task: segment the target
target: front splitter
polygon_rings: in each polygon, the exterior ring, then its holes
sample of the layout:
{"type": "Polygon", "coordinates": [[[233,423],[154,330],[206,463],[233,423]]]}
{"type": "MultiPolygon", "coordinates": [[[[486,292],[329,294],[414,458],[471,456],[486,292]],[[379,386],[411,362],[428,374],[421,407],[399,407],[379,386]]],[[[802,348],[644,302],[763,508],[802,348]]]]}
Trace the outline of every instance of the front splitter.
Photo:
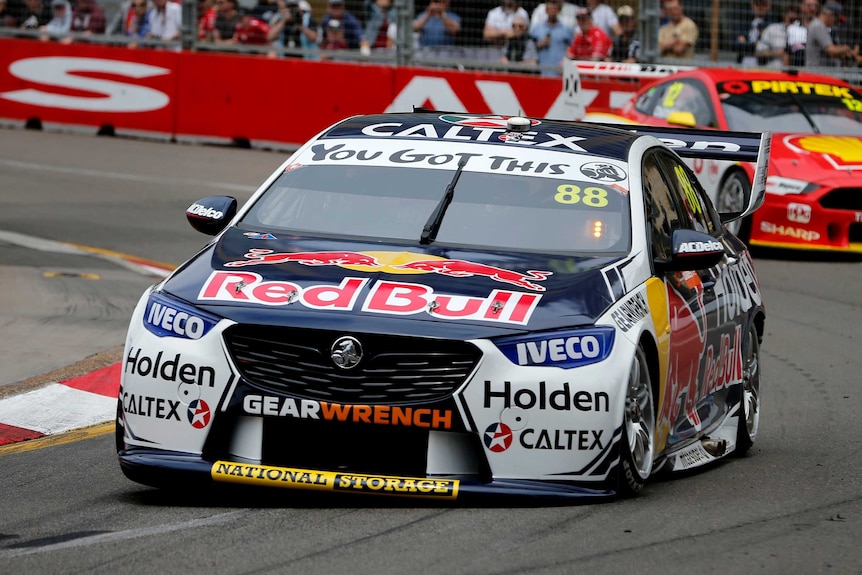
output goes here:
{"type": "Polygon", "coordinates": [[[120,451],[119,458],[122,470],[131,480],[157,487],[176,486],[181,483],[211,481],[221,483],[317,492],[370,494],[379,496],[404,497],[453,502],[475,497],[505,497],[555,500],[585,503],[589,500],[605,500],[616,496],[612,490],[588,488],[569,484],[520,479],[496,479],[489,482],[481,482],[470,476],[409,477],[339,472],[262,465],[256,463],[224,460],[208,462],[195,455],[158,452],[120,451]]]}

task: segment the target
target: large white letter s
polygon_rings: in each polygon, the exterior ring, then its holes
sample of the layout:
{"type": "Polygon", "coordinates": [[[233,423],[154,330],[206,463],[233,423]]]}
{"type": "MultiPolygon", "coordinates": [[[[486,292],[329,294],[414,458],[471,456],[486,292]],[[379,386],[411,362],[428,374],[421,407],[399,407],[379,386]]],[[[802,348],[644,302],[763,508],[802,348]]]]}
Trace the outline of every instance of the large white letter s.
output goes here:
{"type": "Polygon", "coordinates": [[[26,89],[0,93],[0,97],[29,105],[97,112],[147,112],[165,107],[170,101],[169,96],[161,91],[141,86],[113,81],[75,76],[71,72],[98,72],[115,74],[140,79],[172,73],[170,69],[138,63],[106,59],[67,57],[39,57],[19,60],[10,65],[9,72],[17,78],[48,85],[94,92],[100,96],[86,97],[56,94],[36,89],[26,89]]]}

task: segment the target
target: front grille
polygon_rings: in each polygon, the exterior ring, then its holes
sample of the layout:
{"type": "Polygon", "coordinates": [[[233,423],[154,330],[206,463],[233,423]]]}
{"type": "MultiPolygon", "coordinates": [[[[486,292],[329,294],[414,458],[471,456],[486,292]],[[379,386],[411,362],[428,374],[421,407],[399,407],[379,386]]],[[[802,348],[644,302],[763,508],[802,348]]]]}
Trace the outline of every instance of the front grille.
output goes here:
{"type": "Polygon", "coordinates": [[[243,378],[253,385],[266,390],[305,398],[343,403],[414,403],[438,400],[449,396],[466,380],[482,355],[478,348],[468,342],[374,334],[349,333],[323,330],[237,325],[225,330],[225,339],[229,351],[243,378]],[[363,358],[354,369],[345,370],[336,366],[330,357],[332,343],[343,335],[352,335],[363,345],[363,358]]]}
{"type": "Polygon", "coordinates": [[[819,200],[820,205],[824,208],[830,209],[851,210],[862,210],[862,188],[837,188],[822,196],[819,200]]]}

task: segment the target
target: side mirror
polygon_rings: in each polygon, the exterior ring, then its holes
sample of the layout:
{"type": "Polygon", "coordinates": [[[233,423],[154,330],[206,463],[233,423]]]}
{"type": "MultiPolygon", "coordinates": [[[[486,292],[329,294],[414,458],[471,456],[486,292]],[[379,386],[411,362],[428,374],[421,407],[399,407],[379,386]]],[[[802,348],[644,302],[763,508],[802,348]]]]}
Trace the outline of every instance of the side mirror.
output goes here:
{"type": "Polygon", "coordinates": [[[223,230],[236,214],[237,210],[237,200],[229,196],[212,196],[198,200],[187,208],[186,216],[193,229],[208,235],[215,235],[223,230]]]}
{"type": "Polygon", "coordinates": [[[672,254],[670,260],[658,259],[654,262],[657,269],[661,271],[691,271],[705,269],[715,266],[721,261],[725,254],[724,245],[709,234],[692,230],[678,229],[673,232],[672,239],[672,254]]]}
{"type": "Polygon", "coordinates": [[[666,121],[670,124],[687,127],[694,128],[697,124],[695,116],[691,112],[678,111],[672,112],[667,116],[666,121]]]}

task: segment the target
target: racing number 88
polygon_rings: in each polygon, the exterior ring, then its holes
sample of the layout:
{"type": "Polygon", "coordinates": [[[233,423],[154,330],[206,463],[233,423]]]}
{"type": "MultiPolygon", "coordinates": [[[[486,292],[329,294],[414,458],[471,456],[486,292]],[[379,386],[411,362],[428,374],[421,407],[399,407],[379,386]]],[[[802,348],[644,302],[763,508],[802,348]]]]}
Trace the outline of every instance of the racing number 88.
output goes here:
{"type": "Polygon", "coordinates": [[[608,206],[607,192],[604,188],[592,186],[593,187],[587,187],[582,190],[579,186],[571,184],[562,184],[557,187],[557,191],[555,195],[555,201],[559,203],[569,205],[581,202],[587,206],[595,208],[602,208],[608,206]]]}
{"type": "Polygon", "coordinates": [[[702,207],[694,189],[683,167],[677,164],[674,169],[676,175],[691,209],[694,214],[702,214],[703,212],[702,207]]]}

